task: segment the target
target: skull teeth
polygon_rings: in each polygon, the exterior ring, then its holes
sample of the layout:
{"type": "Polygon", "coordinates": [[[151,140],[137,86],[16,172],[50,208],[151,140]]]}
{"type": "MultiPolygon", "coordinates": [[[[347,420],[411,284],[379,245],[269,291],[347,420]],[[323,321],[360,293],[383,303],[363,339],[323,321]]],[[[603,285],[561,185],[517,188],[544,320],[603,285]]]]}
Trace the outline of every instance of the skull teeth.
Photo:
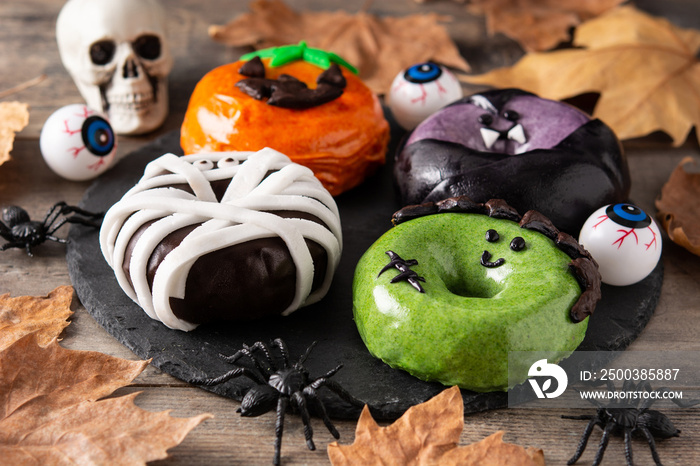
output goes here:
{"type": "Polygon", "coordinates": [[[108,99],[110,108],[110,112],[137,112],[146,110],[150,108],[154,105],[155,101],[152,93],[142,93],[140,94],[131,94],[112,96],[108,96],[108,99]]]}

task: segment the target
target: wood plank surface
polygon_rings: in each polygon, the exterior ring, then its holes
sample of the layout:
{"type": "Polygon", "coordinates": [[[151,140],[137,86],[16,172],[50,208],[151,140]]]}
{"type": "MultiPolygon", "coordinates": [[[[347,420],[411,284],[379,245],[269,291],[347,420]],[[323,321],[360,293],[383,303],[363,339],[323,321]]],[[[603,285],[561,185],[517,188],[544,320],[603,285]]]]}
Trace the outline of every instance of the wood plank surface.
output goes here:
{"type": "MultiPolygon", "coordinates": [[[[40,75],[48,76],[44,82],[0,100],[19,100],[31,104],[30,125],[17,137],[12,160],[0,167],[0,206],[21,205],[34,217],[40,217],[58,199],[77,204],[90,182],[75,183],[58,178],[45,166],[39,152],[38,137],[44,121],[59,106],[82,101],[73,83],[61,65],[55,43],[54,24],[63,0],[3,0],[0,4],[0,92],[40,75]]],[[[140,391],[136,404],[151,411],[172,410],[173,416],[191,416],[208,411],[216,416],[199,426],[160,465],[266,464],[272,460],[275,414],[245,419],[235,413],[237,403],[192,387],[150,366],[131,386],[117,391],[116,395],[140,391]]],[[[120,157],[180,125],[190,93],[199,79],[208,69],[235,60],[241,52],[210,41],[206,33],[209,24],[221,24],[247,9],[246,1],[200,0],[162,0],[168,6],[169,36],[174,48],[176,64],[170,76],[171,113],[162,129],[145,136],[120,138],[120,157]]],[[[700,259],[664,238],[665,279],[660,301],[651,322],[629,350],[700,350],[700,259]]],[[[475,442],[498,430],[506,430],[505,441],[543,448],[548,464],[564,464],[573,453],[585,422],[561,419],[555,410],[502,409],[468,416],[461,440],[463,444],[475,442]]],[[[483,19],[469,15],[461,2],[435,1],[421,4],[408,0],[375,1],[370,12],[382,15],[402,15],[433,11],[453,16],[447,28],[476,72],[512,63],[522,55],[522,49],[503,36],[487,37],[483,19]]],[[[633,183],[631,198],[649,212],[655,212],[654,201],[672,170],[683,157],[689,155],[700,161],[698,145],[693,134],[683,147],[673,150],[663,138],[652,137],[626,143],[633,183]]],[[[0,292],[18,295],[44,295],[56,287],[70,283],[62,244],[46,243],[32,259],[17,249],[0,253],[0,292]]],[[[74,316],[63,336],[62,345],[70,349],[99,351],[131,360],[137,357],[106,333],[75,299],[73,304],[74,316]]],[[[670,416],[682,433],[679,438],[658,442],[660,455],[666,465],[700,464],[700,411],[696,409],[671,411],[670,416]]],[[[284,464],[328,464],[325,447],[332,439],[320,421],[313,419],[317,452],[306,450],[300,417],[287,416],[282,454],[284,464]]],[[[700,5],[691,1],[654,2],[650,0],[637,3],[656,14],[664,14],[681,25],[700,27],[700,5]]],[[[298,0],[287,2],[298,9],[334,9],[359,10],[364,2],[298,0]]],[[[622,464],[624,453],[621,440],[615,437],[609,445],[604,464],[622,464]]],[[[634,440],[635,465],[653,464],[647,445],[642,440],[634,440]]],[[[342,444],[354,439],[354,422],[338,421],[342,444]]],[[[597,430],[579,464],[590,464],[601,433],[597,430]]],[[[581,414],[576,409],[566,414],[581,414]]]]}

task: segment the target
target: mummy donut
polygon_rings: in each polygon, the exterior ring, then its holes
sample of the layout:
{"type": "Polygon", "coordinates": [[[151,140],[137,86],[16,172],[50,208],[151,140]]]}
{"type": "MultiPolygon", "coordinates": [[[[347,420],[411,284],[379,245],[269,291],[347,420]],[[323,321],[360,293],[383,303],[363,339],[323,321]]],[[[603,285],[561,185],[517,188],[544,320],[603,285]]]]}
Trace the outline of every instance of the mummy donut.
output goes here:
{"type": "Polygon", "coordinates": [[[266,148],[256,152],[202,153],[181,157],[168,153],[148,164],[141,180],[106,213],[100,233],[100,246],[122,289],[151,317],[174,329],[189,331],[203,323],[226,320],[247,320],[274,315],[288,315],[300,307],[318,301],[326,294],[339,261],[342,247],[341,228],[337,206],[329,193],[306,167],[293,163],[282,153],[266,148]]]}

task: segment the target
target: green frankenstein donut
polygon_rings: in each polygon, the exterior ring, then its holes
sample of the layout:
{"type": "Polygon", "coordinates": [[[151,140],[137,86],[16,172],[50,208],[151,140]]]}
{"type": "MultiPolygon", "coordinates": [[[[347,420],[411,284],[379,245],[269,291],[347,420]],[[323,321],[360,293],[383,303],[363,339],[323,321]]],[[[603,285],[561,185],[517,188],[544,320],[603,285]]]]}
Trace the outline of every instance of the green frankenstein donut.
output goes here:
{"type": "MultiPolygon", "coordinates": [[[[600,297],[600,276],[595,261],[570,235],[558,231],[547,218],[535,211],[529,211],[522,217],[502,200],[493,200],[481,205],[461,196],[439,202],[407,207],[397,212],[392,220],[396,226],[379,238],[363,255],[356,268],[353,287],[354,317],[360,334],[370,352],[391,366],[405,370],[418,378],[477,391],[508,390],[508,351],[537,351],[546,353],[550,362],[558,361],[573,352],[584,338],[588,319],[600,297]]],[[[517,383],[526,380],[529,364],[517,369],[517,383]]]]}

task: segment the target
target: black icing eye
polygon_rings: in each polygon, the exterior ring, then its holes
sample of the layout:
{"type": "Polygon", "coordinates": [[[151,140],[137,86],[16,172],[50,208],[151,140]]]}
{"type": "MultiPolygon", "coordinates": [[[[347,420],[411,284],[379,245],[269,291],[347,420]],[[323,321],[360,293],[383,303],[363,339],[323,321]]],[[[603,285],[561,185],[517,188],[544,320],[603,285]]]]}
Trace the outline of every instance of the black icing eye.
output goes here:
{"type": "Polygon", "coordinates": [[[156,35],[146,34],[137,38],[133,43],[133,48],[136,54],[142,58],[152,60],[159,58],[161,54],[161,41],[156,35]]]}
{"type": "Polygon", "coordinates": [[[115,137],[111,125],[102,117],[93,115],[85,119],[82,125],[81,132],[82,139],[86,149],[95,156],[105,156],[111,153],[115,145],[115,137]]]}
{"type": "Polygon", "coordinates": [[[507,110],[503,112],[503,117],[508,120],[513,122],[518,121],[520,117],[519,113],[513,110],[507,110]]]}
{"type": "Polygon", "coordinates": [[[486,241],[493,243],[498,241],[500,237],[497,231],[493,229],[489,229],[486,233],[485,237],[486,241]]]}
{"type": "Polygon", "coordinates": [[[105,65],[111,62],[113,58],[116,49],[116,45],[114,41],[110,40],[102,40],[92,44],[89,52],[92,63],[99,65],[105,65]]]}
{"type": "Polygon", "coordinates": [[[617,224],[630,228],[645,228],[651,224],[651,218],[645,212],[635,205],[634,204],[618,204],[610,205],[606,210],[606,215],[617,224]]]}
{"type": "Polygon", "coordinates": [[[485,126],[490,126],[493,122],[493,116],[490,114],[486,113],[481,115],[477,118],[477,121],[481,124],[485,126]]]}
{"type": "Polygon", "coordinates": [[[518,252],[518,251],[522,251],[525,247],[526,244],[524,239],[521,237],[516,237],[511,241],[510,246],[511,250],[518,252]]]}
{"type": "Polygon", "coordinates": [[[421,84],[431,82],[436,80],[442,75],[442,70],[439,65],[432,62],[426,62],[424,63],[416,64],[407,69],[404,73],[404,78],[409,82],[421,84]]]}

